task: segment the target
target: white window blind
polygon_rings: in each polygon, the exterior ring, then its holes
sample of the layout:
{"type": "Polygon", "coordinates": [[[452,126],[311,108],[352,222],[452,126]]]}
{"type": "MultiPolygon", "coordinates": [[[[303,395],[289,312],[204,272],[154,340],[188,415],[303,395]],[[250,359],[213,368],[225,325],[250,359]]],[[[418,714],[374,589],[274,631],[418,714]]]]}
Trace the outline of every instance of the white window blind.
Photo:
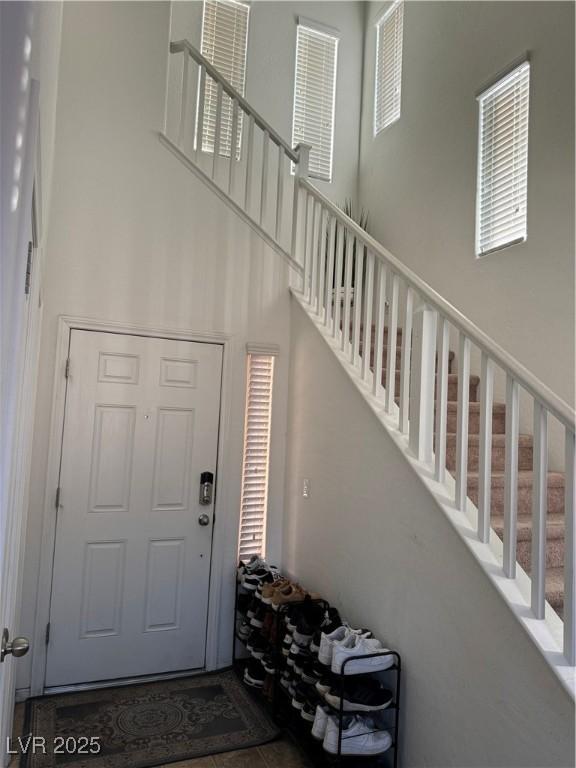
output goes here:
{"type": "Polygon", "coordinates": [[[244,560],[255,554],[263,557],[265,553],[265,543],[268,490],[269,458],[270,444],[274,356],[261,354],[249,354],[247,364],[247,387],[241,501],[241,511],[239,545],[239,557],[244,560]]]}
{"type": "Polygon", "coordinates": [[[524,62],[479,96],[479,141],[476,231],[476,254],[480,255],[525,240],[527,235],[527,186],[528,152],[529,86],[530,68],[529,62],[524,62]]]}
{"type": "MultiPolygon", "coordinates": [[[[249,12],[248,4],[234,0],[204,0],[204,8],[202,34],[202,54],[217,68],[220,73],[240,94],[244,96],[249,12]]],[[[206,152],[214,152],[216,114],[217,106],[217,85],[210,77],[206,77],[202,145],[202,150],[206,152]]],[[[223,93],[221,117],[220,155],[230,156],[230,151],[232,124],[232,99],[223,93]]],[[[238,157],[241,143],[242,113],[240,109],[239,115],[236,153],[238,157]]]]}
{"type": "Polygon", "coordinates": [[[404,4],[401,0],[397,0],[377,23],[376,28],[377,39],[376,48],[375,95],[374,108],[374,136],[400,118],[401,111],[402,48],[403,44],[403,22],[404,4]]]}
{"type": "Polygon", "coordinates": [[[311,145],[310,160],[310,176],[331,182],[332,171],[335,98],[338,38],[326,32],[299,23],[297,29],[296,66],[292,139],[294,144],[306,143],[311,145]]]}

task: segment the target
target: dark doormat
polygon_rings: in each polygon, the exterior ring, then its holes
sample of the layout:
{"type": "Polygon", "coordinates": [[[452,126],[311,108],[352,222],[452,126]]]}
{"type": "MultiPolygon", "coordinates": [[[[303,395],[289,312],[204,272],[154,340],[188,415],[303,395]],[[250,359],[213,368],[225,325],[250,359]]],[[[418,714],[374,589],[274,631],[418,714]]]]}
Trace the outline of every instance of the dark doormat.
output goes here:
{"type": "Polygon", "coordinates": [[[28,700],[22,752],[27,734],[44,739],[45,751],[41,742],[30,742],[21,762],[22,768],[142,768],[260,745],[277,737],[279,730],[264,711],[243,687],[232,670],[158,682],[41,697],[28,700]],[[91,753],[91,737],[100,747],[98,754],[91,753]]]}

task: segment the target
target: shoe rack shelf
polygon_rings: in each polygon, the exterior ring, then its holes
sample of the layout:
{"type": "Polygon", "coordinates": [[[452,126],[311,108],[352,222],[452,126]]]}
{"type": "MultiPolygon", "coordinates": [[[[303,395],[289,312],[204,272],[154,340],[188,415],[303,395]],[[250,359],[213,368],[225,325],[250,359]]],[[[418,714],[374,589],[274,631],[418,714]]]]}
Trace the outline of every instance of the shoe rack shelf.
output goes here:
{"type": "MultiPolygon", "coordinates": [[[[328,752],[322,747],[322,742],[311,735],[311,723],[302,718],[299,709],[294,708],[292,695],[281,684],[285,657],[281,651],[286,630],[285,616],[290,607],[296,607],[304,602],[294,601],[270,611],[273,617],[269,629],[272,642],[275,673],[267,675],[267,683],[261,688],[249,687],[261,701],[278,725],[291,733],[315,766],[345,767],[362,766],[368,768],[398,768],[398,749],[401,677],[402,668],[400,655],[396,651],[384,650],[367,655],[347,657],[342,663],[340,673],[332,673],[332,690],[338,690],[340,706],[334,707],[326,700],[326,704],[332,711],[338,725],[337,749],[335,753],[328,752]],[[385,751],[375,754],[346,754],[346,722],[348,717],[354,715],[369,715],[377,720],[380,728],[389,731],[392,741],[385,751]],[[354,711],[344,708],[347,681],[358,680],[376,676],[385,682],[393,695],[391,703],[384,709],[376,712],[354,711]],[[384,670],[376,672],[370,671],[352,675],[347,673],[347,667],[355,661],[362,661],[391,656],[394,662],[384,670]]],[[[246,648],[247,640],[239,634],[239,629],[246,617],[239,609],[240,594],[255,594],[245,591],[241,584],[237,583],[236,592],[233,649],[233,667],[243,681],[246,665],[253,657],[246,648]],[[238,655],[238,642],[250,656],[244,658],[238,655]]],[[[358,738],[374,732],[368,729],[364,732],[354,734],[358,738]]],[[[323,600],[314,600],[322,605],[328,607],[328,603],[323,600]]]]}

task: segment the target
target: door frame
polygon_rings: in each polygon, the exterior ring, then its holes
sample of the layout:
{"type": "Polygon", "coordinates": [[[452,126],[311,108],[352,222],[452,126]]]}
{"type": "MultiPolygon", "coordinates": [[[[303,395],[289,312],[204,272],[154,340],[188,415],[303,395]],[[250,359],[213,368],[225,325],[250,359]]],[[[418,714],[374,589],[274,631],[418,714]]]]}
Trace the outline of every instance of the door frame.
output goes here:
{"type": "MultiPolygon", "coordinates": [[[[66,398],[66,367],[72,330],[102,332],[194,342],[218,344],[223,348],[221,393],[220,397],[218,447],[216,474],[218,480],[214,506],[214,518],[208,600],[205,665],[202,671],[215,670],[219,654],[218,636],[225,556],[225,539],[221,522],[226,523],[226,515],[217,513],[230,507],[228,501],[231,497],[231,484],[233,457],[230,447],[232,442],[229,438],[232,410],[232,375],[237,343],[233,336],[219,332],[209,332],[140,325],[81,317],[62,315],[58,317],[58,325],[46,481],[41,527],[41,545],[33,639],[30,696],[44,695],[47,659],[46,628],[49,621],[57,515],[55,506],[56,492],[59,481],[66,398]]],[[[66,686],[69,691],[84,686],[66,686]]],[[[126,679],[122,679],[118,684],[126,684],[126,679]]],[[[164,677],[157,674],[156,679],[164,677]]]]}

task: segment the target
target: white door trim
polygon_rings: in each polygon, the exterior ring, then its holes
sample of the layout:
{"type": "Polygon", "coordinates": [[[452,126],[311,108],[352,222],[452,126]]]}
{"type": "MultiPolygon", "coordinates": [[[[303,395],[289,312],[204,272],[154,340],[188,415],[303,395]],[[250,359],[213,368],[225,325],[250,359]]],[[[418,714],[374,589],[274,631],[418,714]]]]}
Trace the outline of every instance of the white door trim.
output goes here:
{"type": "Polygon", "coordinates": [[[205,670],[216,668],[218,656],[218,637],[224,556],[224,537],[222,533],[222,523],[227,518],[220,511],[227,509],[230,492],[229,481],[233,458],[227,448],[230,444],[229,434],[231,418],[231,381],[235,342],[232,336],[218,332],[207,332],[138,325],[90,318],[63,315],[58,318],[57,342],[45,492],[41,528],[41,546],[35,619],[32,647],[31,696],[43,695],[47,658],[45,633],[50,614],[50,600],[56,527],[55,495],[59,479],[66,390],[65,368],[68,355],[70,334],[73,329],[136,335],[185,341],[220,344],[223,348],[222,382],[218,444],[217,476],[218,482],[215,499],[215,520],[213,534],[208,609],[205,670]]]}

